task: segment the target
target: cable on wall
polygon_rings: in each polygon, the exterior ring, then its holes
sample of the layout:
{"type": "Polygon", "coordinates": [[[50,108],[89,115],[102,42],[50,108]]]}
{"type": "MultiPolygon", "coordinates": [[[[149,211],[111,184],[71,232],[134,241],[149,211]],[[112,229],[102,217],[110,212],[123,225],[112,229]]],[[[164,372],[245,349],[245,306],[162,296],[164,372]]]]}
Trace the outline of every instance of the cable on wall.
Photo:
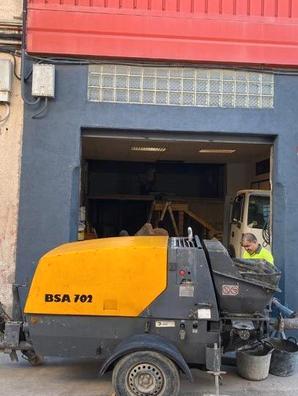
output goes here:
{"type": "Polygon", "coordinates": [[[5,113],[4,117],[0,118],[0,124],[2,124],[6,122],[9,117],[10,113],[10,105],[7,103],[0,103],[3,104],[6,108],[6,115],[5,113]]]}
{"type": "MultiPolygon", "coordinates": [[[[27,54],[28,58],[45,63],[68,65],[87,65],[98,64],[107,65],[111,64],[113,65],[136,66],[150,67],[154,66],[170,68],[183,67],[189,68],[191,66],[182,62],[153,62],[141,60],[139,61],[119,61],[119,59],[106,60],[81,58],[63,57],[54,57],[44,56],[46,57],[31,55],[27,54]]],[[[289,76],[294,75],[294,76],[298,75],[298,68],[288,68],[272,67],[261,65],[259,67],[255,66],[244,66],[224,64],[218,64],[202,63],[198,64],[192,63],[192,67],[196,67],[212,69],[235,70],[251,72],[266,73],[277,75],[285,75],[289,76]]]]}
{"type": "Polygon", "coordinates": [[[41,114],[44,113],[47,108],[48,104],[48,99],[46,96],[44,99],[44,103],[42,107],[38,112],[33,115],[32,114],[32,119],[35,119],[42,118],[41,114]]]}

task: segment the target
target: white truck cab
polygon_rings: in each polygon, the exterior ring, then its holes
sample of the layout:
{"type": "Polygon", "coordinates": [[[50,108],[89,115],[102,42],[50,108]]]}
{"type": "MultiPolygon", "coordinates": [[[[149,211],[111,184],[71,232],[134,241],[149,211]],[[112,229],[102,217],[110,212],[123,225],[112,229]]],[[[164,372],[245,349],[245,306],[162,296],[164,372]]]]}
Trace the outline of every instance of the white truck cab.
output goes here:
{"type": "Polygon", "coordinates": [[[232,257],[242,257],[244,250],[240,245],[242,236],[245,233],[253,233],[257,238],[260,244],[271,252],[270,239],[268,236],[268,232],[270,220],[270,200],[271,192],[268,190],[239,190],[237,193],[232,206],[230,223],[229,244],[228,250],[232,257]]]}

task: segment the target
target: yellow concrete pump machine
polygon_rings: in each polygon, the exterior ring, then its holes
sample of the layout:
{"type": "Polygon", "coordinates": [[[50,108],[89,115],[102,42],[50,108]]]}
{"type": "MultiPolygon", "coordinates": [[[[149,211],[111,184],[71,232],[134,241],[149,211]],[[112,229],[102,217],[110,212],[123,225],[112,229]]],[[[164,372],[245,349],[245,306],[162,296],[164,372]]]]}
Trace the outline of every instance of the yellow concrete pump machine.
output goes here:
{"type": "MultiPolygon", "coordinates": [[[[278,291],[279,272],[263,262],[239,260],[232,260],[221,243],[216,240],[200,241],[198,237],[172,238],[161,236],[142,236],[99,239],[65,244],[50,251],[40,259],[30,286],[24,308],[20,307],[20,314],[11,320],[0,305],[0,349],[16,358],[16,351],[21,351],[32,364],[37,364],[42,356],[85,357],[98,359],[102,362],[101,373],[113,368],[113,384],[117,395],[126,396],[154,395],[159,396],[176,396],[179,392],[179,371],[183,371],[191,381],[190,366],[202,367],[215,372],[222,354],[268,336],[271,321],[268,309],[273,293],[278,291]]],[[[297,319],[284,319],[283,326],[297,327],[297,319]]]]}

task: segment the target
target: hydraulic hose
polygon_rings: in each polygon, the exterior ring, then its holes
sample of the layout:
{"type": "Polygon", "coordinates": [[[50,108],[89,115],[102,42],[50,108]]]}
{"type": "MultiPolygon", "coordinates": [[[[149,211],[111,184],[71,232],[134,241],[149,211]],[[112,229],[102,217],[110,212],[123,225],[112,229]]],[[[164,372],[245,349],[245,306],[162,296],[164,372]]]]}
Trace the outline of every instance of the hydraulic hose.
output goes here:
{"type": "MultiPolygon", "coordinates": [[[[273,305],[284,315],[289,318],[295,318],[296,314],[296,312],[287,307],[282,304],[281,303],[278,299],[274,297],[272,300],[272,305],[273,305]]],[[[298,319],[297,320],[298,322],[298,319]]]]}

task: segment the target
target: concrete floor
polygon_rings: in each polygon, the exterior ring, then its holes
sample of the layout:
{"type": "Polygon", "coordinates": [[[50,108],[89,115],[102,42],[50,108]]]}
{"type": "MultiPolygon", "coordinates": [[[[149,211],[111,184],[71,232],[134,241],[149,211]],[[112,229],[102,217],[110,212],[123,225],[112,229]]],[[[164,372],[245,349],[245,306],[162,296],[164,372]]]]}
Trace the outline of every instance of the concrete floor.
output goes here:
{"type": "MultiPolygon", "coordinates": [[[[102,377],[98,377],[98,362],[90,361],[76,361],[61,359],[47,359],[43,365],[38,367],[32,367],[27,362],[22,359],[17,363],[12,363],[7,355],[0,354],[0,396],[27,396],[31,395],[46,396],[112,396],[111,375],[110,373],[102,377]]],[[[247,381],[238,376],[234,367],[225,367],[228,372],[224,377],[223,384],[220,391],[220,395],[241,396],[298,396],[298,372],[293,376],[285,378],[269,375],[268,379],[259,382],[247,381]]],[[[193,368],[192,372],[195,380],[191,385],[182,375],[181,396],[201,396],[214,392],[212,377],[205,373],[193,368]]]]}

